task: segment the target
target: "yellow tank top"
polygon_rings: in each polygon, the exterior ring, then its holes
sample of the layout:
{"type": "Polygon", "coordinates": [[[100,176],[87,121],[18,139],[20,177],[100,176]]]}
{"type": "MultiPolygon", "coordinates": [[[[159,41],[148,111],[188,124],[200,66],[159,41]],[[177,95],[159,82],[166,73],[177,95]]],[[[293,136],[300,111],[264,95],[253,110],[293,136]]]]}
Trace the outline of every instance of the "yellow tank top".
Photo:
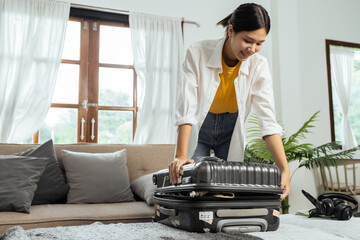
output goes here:
{"type": "Polygon", "coordinates": [[[222,58],[222,64],[223,72],[219,74],[221,80],[215,96],[209,111],[216,114],[228,112],[233,113],[237,111],[238,109],[235,90],[234,81],[238,75],[239,68],[241,64],[240,60],[237,65],[233,67],[228,67],[222,58]]]}

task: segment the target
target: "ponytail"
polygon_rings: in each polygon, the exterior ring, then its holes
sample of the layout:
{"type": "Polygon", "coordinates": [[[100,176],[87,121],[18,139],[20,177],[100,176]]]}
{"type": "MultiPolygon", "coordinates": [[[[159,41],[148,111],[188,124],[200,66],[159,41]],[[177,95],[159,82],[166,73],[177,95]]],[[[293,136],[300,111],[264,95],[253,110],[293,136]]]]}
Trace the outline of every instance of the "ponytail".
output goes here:
{"type": "Polygon", "coordinates": [[[217,23],[216,25],[220,25],[224,27],[227,27],[229,24],[229,22],[233,14],[232,13],[230,14],[226,17],[217,23]]]}

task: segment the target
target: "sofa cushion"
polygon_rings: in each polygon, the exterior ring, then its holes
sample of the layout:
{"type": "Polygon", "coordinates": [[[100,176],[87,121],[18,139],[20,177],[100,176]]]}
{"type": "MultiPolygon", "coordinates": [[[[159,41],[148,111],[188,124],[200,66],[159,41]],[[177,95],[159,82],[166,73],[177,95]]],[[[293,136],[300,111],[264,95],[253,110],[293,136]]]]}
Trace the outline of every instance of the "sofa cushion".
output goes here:
{"type": "Polygon", "coordinates": [[[67,203],[114,203],[119,202],[134,201],[134,198],[130,188],[129,178],[126,157],[126,149],[112,153],[93,153],[73,152],[66,150],[62,150],[62,158],[67,178],[70,188],[67,198],[67,203]]]}
{"type": "Polygon", "coordinates": [[[158,186],[154,185],[152,179],[153,173],[149,173],[151,174],[147,174],[138,178],[131,183],[131,188],[134,193],[143,200],[147,202],[148,205],[152,206],[154,205],[153,198],[154,193],[157,187],[158,186]]]}
{"type": "Polygon", "coordinates": [[[61,204],[35,205],[30,207],[31,214],[26,214],[11,212],[2,212],[0,215],[0,234],[9,228],[14,226],[19,225],[25,229],[43,227],[50,227],[76,225],[90,224],[98,221],[103,223],[134,222],[139,222],[150,221],[154,215],[154,207],[149,207],[143,200],[138,202],[109,203],[101,204],[61,204]]]}
{"type": "Polygon", "coordinates": [[[43,204],[64,203],[66,202],[66,197],[69,190],[69,187],[61,170],[55,152],[53,141],[49,140],[43,144],[34,148],[32,148],[20,153],[15,154],[21,156],[44,157],[49,158],[45,170],[42,175],[38,184],[32,204],[33,205],[43,204]]]}
{"type": "Polygon", "coordinates": [[[27,156],[22,156],[0,155],[0,211],[12,211],[30,213],[30,206],[39,180],[44,171],[48,158],[31,157],[27,156]]]}

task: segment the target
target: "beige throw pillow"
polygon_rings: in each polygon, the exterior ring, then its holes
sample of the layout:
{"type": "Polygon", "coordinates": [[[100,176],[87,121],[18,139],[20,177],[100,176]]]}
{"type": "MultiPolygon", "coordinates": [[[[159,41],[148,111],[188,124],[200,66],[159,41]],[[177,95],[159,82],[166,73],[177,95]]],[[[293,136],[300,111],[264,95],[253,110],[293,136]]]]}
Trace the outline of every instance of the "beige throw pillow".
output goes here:
{"type": "Polygon", "coordinates": [[[67,179],[70,189],[67,198],[67,203],[114,203],[118,202],[135,201],[130,187],[126,156],[126,149],[112,153],[93,153],[73,152],[66,150],[62,150],[62,157],[67,179]]]}

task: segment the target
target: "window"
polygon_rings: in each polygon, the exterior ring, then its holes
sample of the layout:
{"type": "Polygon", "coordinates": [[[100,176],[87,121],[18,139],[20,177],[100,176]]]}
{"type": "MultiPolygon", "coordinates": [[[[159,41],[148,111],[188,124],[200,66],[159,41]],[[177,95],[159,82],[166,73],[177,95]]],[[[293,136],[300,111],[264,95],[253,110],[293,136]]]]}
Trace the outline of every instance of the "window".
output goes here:
{"type": "Polygon", "coordinates": [[[91,10],[77,9],[72,8],[70,14],[61,64],[59,69],[57,82],[52,101],[51,107],[41,128],[34,138],[34,143],[42,143],[51,138],[58,144],[82,142],[103,143],[131,143],[136,129],[137,104],[136,100],[137,96],[136,76],[133,64],[130,30],[128,23],[128,16],[111,13],[104,13],[91,10]]]}
{"type": "Polygon", "coordinates": [[[337,141],[341,142],[341,124],[343,116],[335,90],[335,86],[333,77],[331,71],[331,67],[330,60],[330,53],[338,48],[346,48],[354,52],[354,60],[352,76],[351,87],[350,104],[348,112],[348,117],[355,137],[358,144],[360,143],[360,81],[360,44],[350,43],[330,40],[326,40],[326,47],[327,67],[328,79],[329,93],[330,109],[331,131],[332,141],[337,141]]]}

